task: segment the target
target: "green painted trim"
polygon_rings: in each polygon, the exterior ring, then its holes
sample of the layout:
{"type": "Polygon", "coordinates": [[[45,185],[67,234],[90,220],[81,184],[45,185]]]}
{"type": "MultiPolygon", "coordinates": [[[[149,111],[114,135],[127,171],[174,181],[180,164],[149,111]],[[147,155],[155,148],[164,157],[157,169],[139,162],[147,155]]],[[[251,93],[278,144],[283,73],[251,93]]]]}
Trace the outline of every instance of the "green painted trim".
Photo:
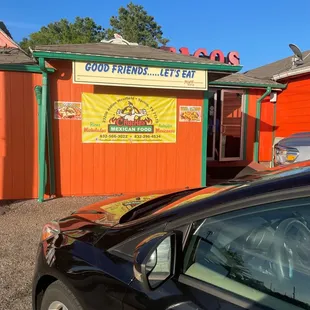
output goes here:
{"type": "MultiPolygon", "coordinates": [[[[41,118],[41,112],[42,96],[42,87],[38,85],[37,84],[34,88],[36,98],[38,106],[38,128],[40,128],[41,118]]],[[[38,159],[39,157],[39,147],[38,149],[38,159]]]]}
{"type": "MultiPolygon", "coordinates": [[[[38,65],[32,65],[14,64],[0,64],[0,70],[3,71],[15,71],[20,72],[39,73],[43,73],[38,65]]],[[[46,68],[47,72],[53,73],[56,70],[53,68],[46,68]]]]}
{"type": "Polygon", "coordinates": [[[262,100],[266,97],[271,94],[272,89],[273,88],[269,87],[265,90],[267,91],[258,99],[257,98],[256,110],[255,129],[254,151],[254,161],[258,162],[259,160],[259,146],[260,128],[261,109],[261,104],[262,100]]]}
{"type": "Polygon", "coordinates": [[[273,123],[272,140],[272,152],[271,163],[271,167],[274,167],[274,163],[273,159],[274,155],[274,146],[273,148],[275,138],[276,124],[276,111],[277,107],[275,102],[274,104],[273,115],[273,123]]]}
{"type": "Polygon", "coordinates": [[[34,89],[37,102],[37,103],[40,107],[41,104],[42,96],[42,87],[38,85],[34,87],[34,89]]]}
{"type": "Polygon", "coordinates": [[[247,150],[247,133],[248,121],[249,99],[249,94],[247,89],[245,92],[244,99],[245,97],[244,104],[244,115],[243,132],[243,160],[246,160],[247,150]]]}
{"type": "Polygon", "coordinates": [[[45,159],[46,151],[46,133],[47,113],[48,89],[47,91],[48,85],[48,75],[47,71],[45,67],[45,62],[44,58],[39,58],[39,65],[41,69],[42,73],[42,99],[40,107],[39,120],[39,163],[38,161],[39,167],[39,175],[38,198],[38,202],[43,202],[44,201],[46,173],[46,163],[45,159]]]}
{"type": "Polygon", "coordinates": [[[236,66],[220,64],[207,64],[178,62],[158,60],[139,59],[135,58],[115,57],[98,55],[80,54],[59,52],[39,51],[34,51],[33,56],[38,58],[57,59],[77,61],[102,62],[106,63],[135,65],[159,67],[165,67],[187,69],[191,69],[228,72],[239,72],[242,68],[242,66],[236,66]]]}
{"type": "Polygon", "coordinates": [[[209,100],[209,96],[208,91],[204,91],[203,100],[203,106],[202,127],[202,153],[201,174],[201,185],[202,187],[206,186],[207,182],[207,146],[208,140],[207,142],[208,134],[208,118],[209,100]]]}
{"type": "Polygon", "coordinates": [[[274,89],[285,89],[287,86],[287,84],[269,84],[251,83],[246,83],[228,82],[221,82],[213,81],[208,83],[211,86],[233,86],[246,87],[250,88],[253,87],[266,88],[270,87],[274,89]]]}
{"type": "MultiPolygon", "coordinates": [[[[38,128],[40,128],[41,124],[41,117],[42,111],[41,113],[42,101],[42,87],[38,85],[36,85],[34,89],[37,102],[38,106],[38,128]]],[[[38,159],[40,155],[40,149],[38,146],[38,159]]],[[[39,133],[39,138],[40,136],[40,131],[39,133]]],[[[46,177],[45,179],[45,184],[46,182],[46,177]]]]}
{"type": "Polygon", "coordinates": [[[50,97],[50,91],[49,82],[47,87],[48,91],[47,110],[48,110],[47,117],[47,136],[48,154],[48,158],[49,176],[50,196],[55,196],[56,192],[55,187],[55,175],[54,154],[53,136],[52,119],[52,109],[50,97]]]}

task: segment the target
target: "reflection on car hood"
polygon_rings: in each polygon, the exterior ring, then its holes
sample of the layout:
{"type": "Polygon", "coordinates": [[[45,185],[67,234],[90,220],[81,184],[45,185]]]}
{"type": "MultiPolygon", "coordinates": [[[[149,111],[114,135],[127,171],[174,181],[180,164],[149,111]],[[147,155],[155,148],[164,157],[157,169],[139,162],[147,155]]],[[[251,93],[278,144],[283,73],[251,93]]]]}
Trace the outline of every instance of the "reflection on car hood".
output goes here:
{"type": "Polygon", "coordinates": [[[166,206],[155,212],[154,211],[154,215],[157,215],[162,213],[188,204],[194,202],[208,198],[219,194],[230,190],[236,188],[240,186],[240,184],[231,184],[223,185],[219,184],[202,189],[192,194],[180,199],[177,201],[166,206]]]}
{"type": "Polygon", "coordinates": [[[119,219],[126,213],[136,207],[146,202],[159,197],[176,192],[176,191],[185,190],[184,189],[178,189],[154,192],[150,193],[141,193],[138,197],[137,194],[133,195],[124,195],[107,199],[88,206],[82,207],[72,214],[72,216],[82,218],[88,221],[99,223],[105,226],[113,226],[119,223],[119,219]]]}
{"type": "Polygon", "coordinates": [[[306,146],[310,146],[310,134],[306,133],[305,134],[295,135],[290,136],[279,141],[278,144],[279,146],[284,147],[295,147],[306,146]]]}
{"type": "MultiPolygon", "coordinates": [[[[88,231],[93,239],[95,233],[101,234],[103,230],[119,224],[120,218],[129,211],[153,199],[166,195],[185,190],[184,189],[167,190],[140,194],[137,198],[137,195],[124,195],[107,199],[79,209],[70,216],[59,221],[61,231],[75,238],[85,238],[88,231]]],[[[164,205],[160,208],[154,211],[150,216],[157,216],[166,212],[191,203],[197,202],[213,196],[223,194],[227,191],[234,190],[243,187],[250,186],[258,182],[284,178],[293,177],[301,173],[308,173],[310,170],[310,161],[306,161],[298,163],[264,170],[266,171],[261,171],[229,181],[224,183],[199,190],[192,194],[187,195],[170,204],[164,205]]]]}

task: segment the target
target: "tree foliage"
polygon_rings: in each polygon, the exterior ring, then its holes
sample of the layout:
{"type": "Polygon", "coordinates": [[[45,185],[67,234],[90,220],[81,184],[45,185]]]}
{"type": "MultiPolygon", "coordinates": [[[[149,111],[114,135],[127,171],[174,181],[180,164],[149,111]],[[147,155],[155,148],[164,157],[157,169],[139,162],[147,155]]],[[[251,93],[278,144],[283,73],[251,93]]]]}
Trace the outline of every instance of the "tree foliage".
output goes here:
{"type": "Polygon", "coordinates": [[[37,45],[43,45],[66,44],[73,44],[99,42],[106,36],[104,30],[101,26],[96,24],[92,18],[85,17],[87,18],[76,17],[75,21],[71,23],[66,19],[62,19],[56,22],[48,24],[49,25],[43,27],[37,32],[35,32],[29,35],[29,38],[25,38],[20,42],[20,46],[26,51],[29,47],[33,47],[37,45]]]}
{"type": "Polygon", "coordinates": [[[112,39],[115,33],[119,34],[127,41],[149,46],[156,47],[160,44],[164,45],[169,41],[163,37],[163,33],[160,25],[158,25],[153,16],[148,15],[145,9],[140,5],[136,5],[131,2],[125,7],[120,7],[118,11],[118,16],[112,16],[110,20],[110,29],[104,30],[102,26],[95,23],[93,19],[88,17],[84,18],[76,17],[75,21],[71,24],[66,18],[43,27],[37,32],[31,33],[28,38],[24,38],[19,45],[26,51],[31,47],[38,45],[71,44],[78,44],[99,42],[103,39],[112,39]]]}
{"type": "Polygon", "coordinates": [[[114,33],[118,33],[125,39],[130,42],[134,42],[140,44],[153,47],[158,47],[159,44],[166,45],[169,40],[163,37],[163,33],[161,27],[155,20],[153,16],[148,15],[148,14],[141,5],[136,5],[131,2],[125,7],[120,7],[118,11],[118,16],[111,16],[110,23],[111,27],[106,31],[107,37],[109,39],[113,38],[114,33]]]}

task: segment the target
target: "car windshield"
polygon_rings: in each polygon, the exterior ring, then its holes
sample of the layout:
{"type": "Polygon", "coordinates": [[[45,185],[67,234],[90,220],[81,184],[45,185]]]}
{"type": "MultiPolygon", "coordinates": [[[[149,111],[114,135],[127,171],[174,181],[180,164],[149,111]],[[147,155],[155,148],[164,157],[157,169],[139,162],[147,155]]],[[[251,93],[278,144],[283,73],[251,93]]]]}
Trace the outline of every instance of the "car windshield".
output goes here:
{"type": "Polygon", "coordinates": [[[298,174],[310,172],[310,167],[309,163],[301,163],[298,165],[292,165],[283,167],[279,167],[262,171],[241,177],[237,179],[233,179],[227,182],[217,185],[206,188],[185,197],[156,210],[152,210],[147,214],[152,214],[157,215],[175,208],[181,207],[185,205],[223,193],[228,191],[235,190],[242,187],[254,185],[260,182],[276,179],[284,178],[293,176],[298,174]]]}
{"type": "Polygon", "coordinates": [[[172,203],[199,191],[202,189],[200,188],[193,188],[195,189],[190,189],[169,194],[162,196],[159,197],[146,202],[134,208],[123,215],[120,219],[119,224],[131,221],[148,215],[154,213],[155,210],[160,209],[172,203]]]}
{"type": "Polygon", "coordinates": [[[257,184],[259,182],[263,182],[269,180],[284,178],[296,175],[301,173],[310,172],[310,163],[308,162],[301,163],[287,166],[278,167],[257,172],[216,185],[204,188],[200,188],[188,190],[167,195],[154,199],[142,204],[123,215],[120,220],[120,224],[151,215],[157,215],[170,210],[204,199],[229,191],[243,187],[257,184]]]}
{"type": "Polygon", "coordinates": [[[310,172],[310,162],[303,162],[299,164],[298,164],[283,166],[266,170],[264,171],[260,171],[255,173],[231,180],[230,183],[256,182],[260,181],[264,181],[274,179],[287,177],[302,173],[309,172],[310,172]]]}

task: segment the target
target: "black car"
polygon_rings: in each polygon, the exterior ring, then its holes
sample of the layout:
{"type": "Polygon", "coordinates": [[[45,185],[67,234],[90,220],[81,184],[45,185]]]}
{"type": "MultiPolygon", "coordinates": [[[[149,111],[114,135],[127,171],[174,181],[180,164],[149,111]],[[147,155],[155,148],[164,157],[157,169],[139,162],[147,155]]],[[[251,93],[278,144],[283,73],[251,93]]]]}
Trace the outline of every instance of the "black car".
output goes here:
{"type": "Polygon", "coordinates": [[[33,283],[33,309],[51,310],[144,309],[174,309],[178,310],[211,309],[280,309],[310,309],[310,202],[310,161],[259,172],[212,187],[183,189],[175,192],[162,192],[136,197],[118,197],[82,208],[68,217],[45,225],[42,232],[42,239],[39,246],[33,283]]]}

